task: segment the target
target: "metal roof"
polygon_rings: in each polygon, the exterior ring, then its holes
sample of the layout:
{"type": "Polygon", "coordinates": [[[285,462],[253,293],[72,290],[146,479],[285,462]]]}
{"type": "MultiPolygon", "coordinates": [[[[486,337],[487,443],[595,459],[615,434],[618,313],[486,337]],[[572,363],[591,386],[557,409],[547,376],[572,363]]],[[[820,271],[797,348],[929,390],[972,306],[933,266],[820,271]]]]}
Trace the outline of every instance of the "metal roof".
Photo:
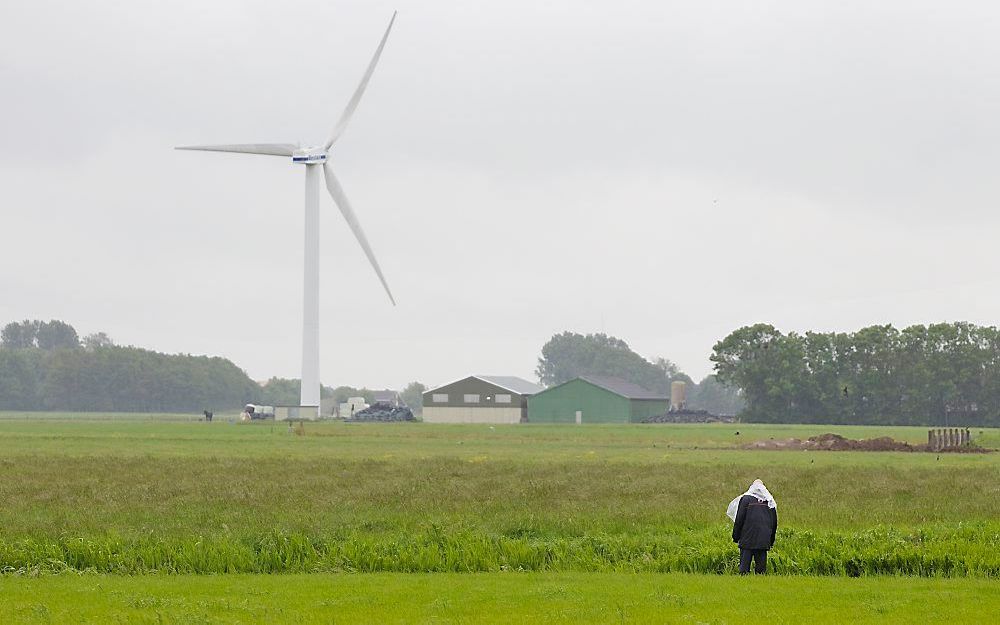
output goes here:
{"type": "Polygon", "coordinates": [[[650,391],[640,386],[622,379],[608,376],[582,375],[579,378],[604,389],[630,399],[649,399],[664,400],[670,398],[662,394],[650,391]]]}
{"type": "Polygon", "coordinates": [[[523,395],[532,395],[543,391],[544,387],[515,376],[475,375],[475,377],[515,393],[523,395]]]}
{"type": "Polygon", "coordinates": [[[544,387],[515,376],[472,375],[449,383],[430,388],[424,391],[424,395],[430,394],[442,388],[470,379],[477,379],[520,395],[533,395],[546,389],[544,387]]]}

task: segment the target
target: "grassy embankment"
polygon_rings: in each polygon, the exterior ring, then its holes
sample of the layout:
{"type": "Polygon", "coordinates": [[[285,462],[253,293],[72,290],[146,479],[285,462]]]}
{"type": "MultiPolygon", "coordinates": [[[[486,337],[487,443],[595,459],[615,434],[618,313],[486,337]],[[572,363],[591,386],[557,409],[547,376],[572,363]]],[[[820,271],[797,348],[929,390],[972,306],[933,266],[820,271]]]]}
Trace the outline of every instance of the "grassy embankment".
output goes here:
{"type": "MultiPolygon", "coordinates": [[[[809,436],[831,430],[852,437],[890,436],[919,443],[926,438],[926,428],[719,425],[669,426],[468,426],[307,424],[304,435],[289,434],[286,425],[62,419],[31,420],[4,414],[0,421],[0,502],[0,570],[11,572],[86,570],[114,573],[172,572],[227,573],[347,571],[732,571],[736,563],[724,506],[755,477],[763,477],[778,499],[782,529],[771,560],[778,572],[820,574],[1000,575],[1000,526],[995,503],[1000,492],[999,455],[837,452],[769,452],[734,449],[735,441],[809,436]]],[[[1000,446],[1000,432],[985,429],[979,437],[983,444],[1000,446]]]]}

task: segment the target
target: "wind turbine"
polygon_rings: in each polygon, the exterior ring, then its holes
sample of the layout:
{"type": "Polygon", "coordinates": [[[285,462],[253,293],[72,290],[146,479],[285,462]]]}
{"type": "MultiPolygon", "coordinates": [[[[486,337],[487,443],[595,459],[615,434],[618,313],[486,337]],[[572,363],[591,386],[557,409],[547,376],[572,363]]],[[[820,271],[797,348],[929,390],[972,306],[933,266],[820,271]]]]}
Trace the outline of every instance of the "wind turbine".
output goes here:
{"type": "Polygon", "coordinates": [[[305,165],[304,271],[303,294],[302,370],[300,406],[318,408],[320,404],[319,349],[319,170],[322,165],[326,187],[375,271],[393,305],[395,301],[365,234],[328,160],[330,150],[343,133],[362,97],[381,55],[396,16],[395,12],[358,86],[329,137],[322,146],[302,147],[296,144],[247,144],[183,146],[175,149],[241,153],[290,157],[292,162],[305,165]]]}

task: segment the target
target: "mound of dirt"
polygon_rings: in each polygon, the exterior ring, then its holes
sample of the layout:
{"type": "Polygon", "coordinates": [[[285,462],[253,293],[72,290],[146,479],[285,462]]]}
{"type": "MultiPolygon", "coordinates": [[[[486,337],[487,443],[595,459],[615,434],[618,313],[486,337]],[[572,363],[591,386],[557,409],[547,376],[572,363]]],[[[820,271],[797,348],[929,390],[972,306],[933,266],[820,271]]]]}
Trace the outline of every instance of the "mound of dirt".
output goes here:
{"type": "MultiPolygon", "coordinates": [[[[758,441],[744,446],[745,449],[784,450],[858,451],[931,451],[927,445],[913,445],[887,437],[881,437],[870,439],[849,439],[835,433],[826,433],[803,440],[795,438],[777,440],[758,441]]],[[[938,451],[935,453],[984,453],[989,451],[973,445],[964,447],[952,448],[938,451]]]]}
{"type": "Polygon", "coordinates": [[[750,449],[782,449],[805,450],[847,451],[917,451],[919,447],[895,440],[890,437],[883,437],[859,440],[849,439],[835,433],[826,433],[818,436],[814,436],[804,440],[794,438],[781,440],[758,441],[745,446],[750,449]]]}
{"type": "Polygon", "coordinates": [[[853,450],[868,451],[914,451],[916,447],[904,442],[896,441],[890,437],[881,437],[870,439],[855,440],[831,433],[827,433],[817,436],[811,437],[804,442],[803,448],[838,451],[849,451],[853,450]]]}

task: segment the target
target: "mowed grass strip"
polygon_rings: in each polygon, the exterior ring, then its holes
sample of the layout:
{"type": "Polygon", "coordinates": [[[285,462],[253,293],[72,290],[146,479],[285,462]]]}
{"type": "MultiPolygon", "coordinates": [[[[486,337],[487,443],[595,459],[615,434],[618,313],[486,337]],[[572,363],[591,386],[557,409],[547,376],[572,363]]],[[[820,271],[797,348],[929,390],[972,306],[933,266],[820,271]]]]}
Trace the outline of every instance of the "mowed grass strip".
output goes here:
{"type": "MultiPolygon", "coordinates": [[[[584,459],[656,461],[666,453],[732,449],[758,440],[804,438],[832,431],[851,438],[890,437],[916,444],[927,443],[927,427],[729,424],[588,425],[584,426],[528,424],[508,425],[449,425],[414,423],[386,424],[350,424],[339,422],[306,423],[303,436],[289,433],[288,424],[270,421],[239,424],[218,418],[212,423],[192,421],[190,415],[159,415],[154,418],[134,418],[128,415],[69,415],[26,413],[0,413],[0,439],[7,457],[22,455],[105,455],[147,457],[269,457],[367,459],[390,455],[396,458],[457,457],[470,458],[487,454],[493,459],[528,460],[542,458],[552,460],[584,459]]],[[[1000,429],[973,429],[973,439],[987,447],[1000,447],[1000,429]]],[[[870,464],[883,463],[878,454],[864,454],[851,462],[870,464]]],[[[914,462],[927,462],[926,454],[912,454],[914,462]]],[[[963,462],[980,463],[989,461],[972,457],[963,462]]]]}
{"type": "Polygon", "coordinates": [[[825,623],[986,623],[1000,612],[1000,595],[995,580],[886,578],[735,577],[674,574],[507,573],[503,574],[425,574],[229,576],[160,576],[126,577],[87,575],[42,576],[38,578],[0,577],[0,622],[22,624],[66,622],[81,623],[366,623],[690,623],[735,624],[758,620],[776,624],[825,623]]]}

